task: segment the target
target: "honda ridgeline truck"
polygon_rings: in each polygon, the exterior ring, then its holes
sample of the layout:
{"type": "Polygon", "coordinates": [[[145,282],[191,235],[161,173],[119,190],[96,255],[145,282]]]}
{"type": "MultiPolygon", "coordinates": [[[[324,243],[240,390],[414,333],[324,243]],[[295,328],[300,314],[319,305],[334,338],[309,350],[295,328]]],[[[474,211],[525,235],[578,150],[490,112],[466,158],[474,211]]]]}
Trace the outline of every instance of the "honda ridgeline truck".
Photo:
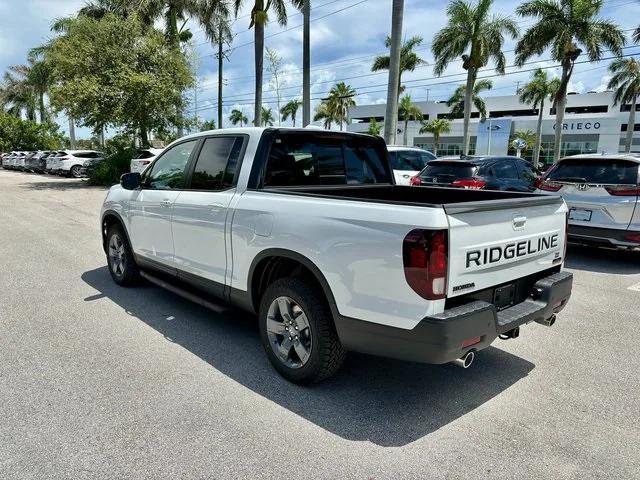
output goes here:
{"type": "Polygon", "coordinates": [[[258,315],[261,340],[270,362],[285,378],[302,384],[322,380],[338,370],[348,350],[432,364],[454,363],[468,368],[477,353],[498,338],[516,338],[520,326],[533,322],[550,326],[571,295],[572,275],[562,270],[565,252],[567,208],[560,197],[525,193],[395,185],[385,143],[374,136],[307,129],[242,128],[204,132],[174,141],[142,174],[128,173],[108,193],[101,212],[102,241],[112,279],[121,286],[132,286],[141,277],[208,307],[220,308],[220,300],[258,315]]]}

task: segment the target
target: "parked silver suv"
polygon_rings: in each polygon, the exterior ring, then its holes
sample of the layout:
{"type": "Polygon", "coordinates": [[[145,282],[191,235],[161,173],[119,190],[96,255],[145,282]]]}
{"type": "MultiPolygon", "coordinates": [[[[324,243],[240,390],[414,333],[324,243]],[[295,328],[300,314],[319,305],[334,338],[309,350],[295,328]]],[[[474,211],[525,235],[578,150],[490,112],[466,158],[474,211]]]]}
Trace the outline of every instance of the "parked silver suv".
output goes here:
{"type": "Polygon", "coordinates": [[[640,247],[640,206],[638,206],[640,194],[640,155],[632,154],[600,155],[594,154],[583,154],[564,158],[550,169],[546,173],[537,183],[538,193],[546,193],[561,194],[569,207],[569,240],[580,243],[586,243],[624,248],[640,247]]]}

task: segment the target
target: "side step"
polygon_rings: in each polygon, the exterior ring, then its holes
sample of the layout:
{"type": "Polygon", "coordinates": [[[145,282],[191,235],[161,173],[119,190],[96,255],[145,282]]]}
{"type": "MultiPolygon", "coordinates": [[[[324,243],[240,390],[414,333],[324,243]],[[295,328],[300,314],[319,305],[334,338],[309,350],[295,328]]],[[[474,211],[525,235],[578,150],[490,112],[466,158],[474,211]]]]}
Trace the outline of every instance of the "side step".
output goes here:
{"type": "Polygon", "coordinates": [[[229,308],[225,306],[213,303],[198,295],[163,280],[144,271],[140,271],[140,276],[152,283],[175,294],[215,312],[222,314],[229,310],[229,308]]]}

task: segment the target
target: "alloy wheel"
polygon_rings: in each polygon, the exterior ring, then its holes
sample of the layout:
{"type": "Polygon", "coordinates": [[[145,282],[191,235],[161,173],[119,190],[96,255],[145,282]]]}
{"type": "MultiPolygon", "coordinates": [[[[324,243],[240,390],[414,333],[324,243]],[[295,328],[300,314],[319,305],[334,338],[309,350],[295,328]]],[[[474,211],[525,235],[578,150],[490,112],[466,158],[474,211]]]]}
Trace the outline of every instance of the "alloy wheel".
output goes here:
{"type": "Polygon", "coordinates": [[[121,277],[124,275],[125,269],[125,258],[126,254],[125,250],[125,246],[119,234],[115,234],[111,236],[109,243],[109,261],[113,272],[116,276],[121,277]]]}
{"type": "Polygon", "coordinates": [[[310,359],[312,344],[312,334],[309,322],[305,313],[300,306],[290,297],[283,296],[275,299],[271,304],[268,310],[266,326],[270,345],[277,358],[289,368],[297,369],[303,367],[310,359]]]}

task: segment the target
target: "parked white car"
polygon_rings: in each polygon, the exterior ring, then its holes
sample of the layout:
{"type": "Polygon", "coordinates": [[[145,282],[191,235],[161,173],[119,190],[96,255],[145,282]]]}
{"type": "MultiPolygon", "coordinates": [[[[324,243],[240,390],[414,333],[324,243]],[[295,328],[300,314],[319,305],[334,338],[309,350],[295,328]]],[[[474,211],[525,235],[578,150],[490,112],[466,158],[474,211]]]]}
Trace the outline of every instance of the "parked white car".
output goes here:
{"type": "Polygon", "coordinates": [[[410,185],[411,178],[415,176],[422,171],[428,162],[437,158],[433,153],[416,147],[402,146],[388,146],[389,155],[394,174],[396,184],[401,185],[410,185]]]}
{"type": "Polygon", "coordinates": [[[162,153],[163,149],[150,148],[146,149],[139,150],[138,154],[131,160],[130,165],[130,171],[135,172],[142,173],[149,164],[161,153],[162,153]]]}
{"type": "Polygon", "coordinates": [[[91,150],[65,150],[59,152],[57,155],[47,159],[47,164],[46,166],[47,172],[51,173],[79,178],[83,176],[85,163],[103,158],[103,153],[91,150]]]}
{"type": "Polygon", "coordinates": [[[372,136],[304,129],[243,128],[211,131],[185,137],[170,145],[143,173],[127,173],[108,193],[101,212],[102,244],[112,278],[118,285],[131,286],[140,277],[218,311],[212,297],[258,314],[260,335],[266,354],[278,372],[293,382],[306,383],[325,379],[338,369],[347,350],[436,364],[451,362],[466,368],[472,364],[476,354],[498,338],[517,338],[520,327],[533,322],[551,326],[571,295],[572,273],[563,271],[567,208],[560,197],[527,193],[394,185],[384,140],[372,136]]]}

